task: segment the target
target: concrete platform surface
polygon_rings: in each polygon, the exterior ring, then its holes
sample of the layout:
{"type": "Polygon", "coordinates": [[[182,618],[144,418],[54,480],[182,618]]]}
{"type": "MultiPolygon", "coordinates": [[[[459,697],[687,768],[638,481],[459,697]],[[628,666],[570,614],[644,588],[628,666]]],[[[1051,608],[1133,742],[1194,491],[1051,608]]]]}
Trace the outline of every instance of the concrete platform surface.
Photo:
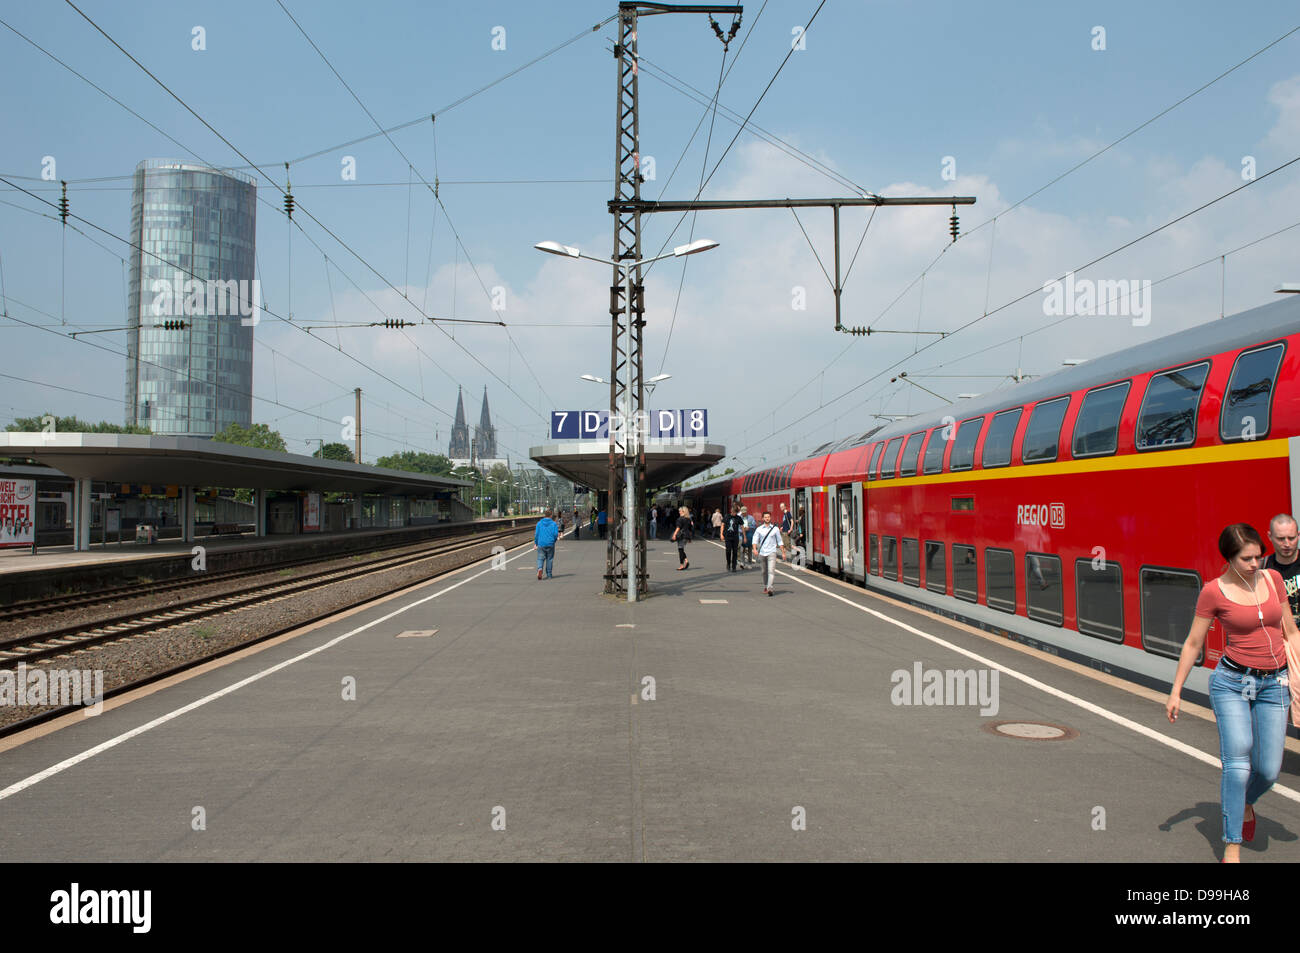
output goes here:
{"type": "MultiPolygon", "coordinates": [[[[1221,852],[1217,732],[1214,723],[1189,711],[1171,728],[1159,698],[815,575],[782,566],[775,597],[763,597],[757,571],[726,573],[720,548],[696,541],[690,570],[677,572],[672,544],[650,543],[651,599],[632,605],[599,594],[605,546],[585,536],[559,542],[554,581],[537,581],[531,547],[506,554],[150,694],[0,752],[0,855],[12,861],[551,860],[638,861],[1214,861],[1221,852]],[[985,700],[955,697],[955,689],[924,693],[932,672],[970,671],[985,700]],[[1028,740],[991,731],[996,722],[1047,723],[1064,732],[1057,740],[1028,740]]],[[[1260,801],[1257,839],[1242,851],[1247,862],[1300,860],[1300,796],[1293,788],[1300,759],[1289,750],[1279,786],[1260,801]]]]}

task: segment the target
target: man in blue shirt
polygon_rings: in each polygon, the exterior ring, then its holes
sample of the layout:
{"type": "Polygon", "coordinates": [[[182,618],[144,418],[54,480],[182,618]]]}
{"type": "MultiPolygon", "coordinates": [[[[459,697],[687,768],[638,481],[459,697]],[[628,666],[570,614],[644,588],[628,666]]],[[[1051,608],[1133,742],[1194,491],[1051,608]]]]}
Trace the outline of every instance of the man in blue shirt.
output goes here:
{"type": "Polygon", "coordinates": [[[537,550],[537,579],[542,580],[544,570],[546,579],[552,578],[552,568],[556,542],[560,533],[557,525],[551,517],[551,513],[548,509],[536,526],[534,543],[537,550]]]}

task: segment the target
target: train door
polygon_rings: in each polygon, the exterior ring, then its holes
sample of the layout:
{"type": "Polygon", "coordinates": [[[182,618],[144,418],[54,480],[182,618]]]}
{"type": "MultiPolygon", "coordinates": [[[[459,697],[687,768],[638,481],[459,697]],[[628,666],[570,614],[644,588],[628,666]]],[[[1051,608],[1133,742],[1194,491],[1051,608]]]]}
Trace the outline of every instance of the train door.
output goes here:
{"type": "Polygon", "coordinates": [[[803,487],[794,491],[794,507],[795,533],[803,549],[800,565],[807,565],[811,562],[809,552],[811,545],[807,492],[803,487]]]}
{"type": "Polygon", "coordinates": [[[827,505],[827,494],[821,488],[810,494],[813,506],[813,564],[827,565],[827,524],[828,520],[827,505]]]}
{"type": "Polygon", "coordinates": [[[840,486],[836,493],[836,520],[833,525],[836,533],[836,549],[839,569],[842,575],[859,575],[860,564],[855,543],[857,533],[853,486],[840,486]]]}
{"type": "Polygon", "coordinates": [[[866,536],[864,528],[864,489],[861,483],[854,483],[849,490],[849,509],[851,533],[845,551],[849,554],[851,562],[847,573],[855,580],[861,581],[865,580],[867,563],[865,557],[864,541],[866,536]]]}
{"type": "Polygon", "coordinates": [[[841,539],[838,527],[841,521],[839,495],[832,487],[825,495],[827,499],[826,506],[826,563],[829,571],[839,574],[843,571],[840,546],[841,539]]]}

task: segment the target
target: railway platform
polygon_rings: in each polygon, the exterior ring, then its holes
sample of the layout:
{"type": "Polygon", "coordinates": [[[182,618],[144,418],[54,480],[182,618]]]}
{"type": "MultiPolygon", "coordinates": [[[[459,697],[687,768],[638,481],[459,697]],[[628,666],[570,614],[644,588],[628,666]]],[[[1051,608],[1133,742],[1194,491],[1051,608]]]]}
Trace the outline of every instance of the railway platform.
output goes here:
{"type": "MultiPolygon", "coordinates": [[[[606,545],[585,536],[559,541],[553,580],[539,582],[531,546],[513,550],[241,655],[106,703],[98,717],[75,715],[0,742],[0,854],[12,861],[974,861],[1215,862],[1221,854],[1217,733],[1213,721],[1187,705],[1176,727],[1167,724],[1160,695],[782,563],[774,597],[763,597],[757,570],[726,573],[722,549],[701,540],[690,545],[691,568],[679,573],[672,543],[650,541],[651,596],[634,606],[599,593],[606,545]]],[[[1300,758],[1291,740],[1278,785],[1260,801],[1258,831],[1244,862],[1300,860],[1300,758]]],[[[81,653],[68,667],[93,667],[93,653],[81,653]]]]}

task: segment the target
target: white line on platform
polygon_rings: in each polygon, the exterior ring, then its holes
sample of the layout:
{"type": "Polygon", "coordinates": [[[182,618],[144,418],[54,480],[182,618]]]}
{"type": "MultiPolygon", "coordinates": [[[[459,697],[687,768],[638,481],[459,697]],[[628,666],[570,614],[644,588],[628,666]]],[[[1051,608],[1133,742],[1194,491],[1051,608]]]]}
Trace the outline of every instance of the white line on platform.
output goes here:
{"type": "MultiPolygon", "coordinates": [[[[144,733],[290,666],[324,651],[358,634],[396,617],[415,607],[430,601],[486,574],[496,571],[490,566],[479,572],[430,595],[420,598],[368,623],[353,629],[297,656],[284,661],[117,736],[0,790],[1,801],[144,733]]],[[[509,558],[507,562],[532,554],[530,549],[509,558]]],[[[496,558],[489,556],[479,562],[496,558]]],[[[533,544],[520,544],[527,547],[533,544]]]]}
{"type": "MultiPolygon", "coordinates": [[[[980,663],[1039,690],[1189,756],[1216,769],[1221,767],[1220,759],[1187,744],[1116,713],[982,656],[838,594],[824,589],[787,572],[779,572],[780,575],[943,647],[980,663]]],[[[1276,783],[1269,789],[1295,802],[1300,803],[1300,792],[1284,785],[1276,783]]]]}

